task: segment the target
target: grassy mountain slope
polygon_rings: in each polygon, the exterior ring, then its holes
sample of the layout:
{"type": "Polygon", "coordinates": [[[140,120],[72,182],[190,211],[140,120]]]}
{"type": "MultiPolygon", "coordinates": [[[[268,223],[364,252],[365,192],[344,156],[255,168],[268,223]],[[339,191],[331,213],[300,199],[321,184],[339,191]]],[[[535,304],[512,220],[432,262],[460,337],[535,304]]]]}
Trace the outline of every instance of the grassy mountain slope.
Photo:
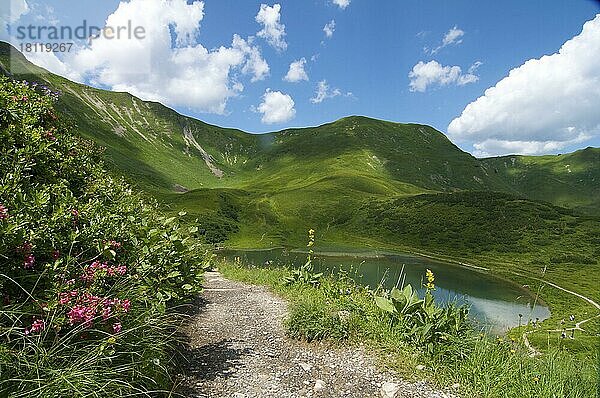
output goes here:
{"type": "Polygon", "coordinates": [[[523,195],[533,199],[544,200],[565,207],[576,207],[591,212],[600,210],[600,149],[588,147],[570,154],[538,156],[508,156],[483,159],[482,163],[499,175],[507,184],[523,195]]]}
{"type": "MultiPolygon", "coordinates": [[[[48,84],[62,91],[59,109],[74,121],[79,133],[105,146],[107,158],[118,172],[130,177],[132,181],[177,210],[183,208],[188,211],[190,220],[206,230],[209,241],[229,240],[229,244],[240,246],[296,245],[304,241],[304,230],[313,227],[323,231],[325,241],[336,242],[343,240],[349,227],[365,205],[375,201],[387,201],[419,194],[472,191],[503,192],[568,207],[577,207],[595,214],[600,207],[598,177],[600,173],[599,150],[592,148],[567,155],[540,157],[504,157],[479,160],[457,148],[443,134],[428,126],[395,123],[354,116],[320,126],[256,135],[210,125],[182,115],[160,104],[141,100],[129,94],[96,89],[72,82],[33,65],[14,49],[3,43],[0,47],[0,62],[3,70],[13,72],[14,77],[48,84]]],[[[373,236],[385,239],[382,231],[373,236]]]]}

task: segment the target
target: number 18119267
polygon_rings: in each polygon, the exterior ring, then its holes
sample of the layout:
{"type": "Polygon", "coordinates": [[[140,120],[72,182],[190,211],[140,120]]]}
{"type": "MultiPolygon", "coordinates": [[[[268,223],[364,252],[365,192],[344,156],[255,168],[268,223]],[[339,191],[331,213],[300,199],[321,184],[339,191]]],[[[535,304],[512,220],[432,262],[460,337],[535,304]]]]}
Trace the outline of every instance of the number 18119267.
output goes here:
{"type": "Polygon", "coordinates": [[[69,52],[74,44],[72,43],[43,43],[36,42],[32,43],[21,43],[20,48],[21,52],[69,52]]]}

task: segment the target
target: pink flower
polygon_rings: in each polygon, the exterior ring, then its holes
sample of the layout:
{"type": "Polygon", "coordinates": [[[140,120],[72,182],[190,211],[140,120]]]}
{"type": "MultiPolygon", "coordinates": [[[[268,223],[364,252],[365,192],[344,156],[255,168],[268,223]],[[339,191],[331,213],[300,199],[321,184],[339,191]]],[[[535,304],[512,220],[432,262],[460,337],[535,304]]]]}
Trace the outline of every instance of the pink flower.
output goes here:
{"type": "Polygon", "coordinates": [[[45,326],[45,322],[43,320],[35,319],[33,323],[30,328],[26,328],[24,332],[26,334],[24,335],[29,335],[31,333],[35,333],[44,330],[45,326]]]}
{"type": "Polygon", "coordinates": [[[70,301],[70,294],[67,292],[63,292],[59,293],[59,303],[62,305],[68,304],[70,301]]]}
{"type": "Polygon", "coordinates": [[[122,301],[121,306],[123,310],[123,311],[127,313],[130,309],[130,306],[131,304],[129,299],[126,299],[122,301]]]}
{"type": "Polygon", "coordinates": [[[95,309],[91,307],[87,307],[82,305],[75,305],[67,314],[67,316],[71,325],[76,325],[74,324],[82,323],[85,327],[89,327],[93,325],[93,319],[96,313],[95,309]]]}
{"type": "Polygon", "coordinates": [[[116,267],[116,272],[120,275],[124,275],[126,273],[127,269],[128,268],[124,265],[123,265],[116,267]]]}
{"type": "Polygon", "coordinates": [[[8,210],[4,205],[0,204],[0,221],[8,218],[9,214],[8,215],[8,210]]]}
{"type": "Polygon", "coordinates": [[[113,329],[114,333],[118,333],[122,330],[122,326],[120,322],[118,322],[113,324],[113,329]]]}
{"type": "Polygon", "coordinates": [[[70,285],[76,284],[75,283],[75,279],[72,279],[68,280],[64,283],[69,286],[70,285]]]}
{"type": "Polygon", "coordinates": [[[35,261],[35,257],[31,254],[28,254],[25,258],[23,264],[24,269],[33,269],[35,261]]]}
{"type": "Polygon", "coordinates": [[[97,269],[98,270],[105,269],[109,268],[108,267],[107,263],[101,263],[98,261],[94,261],[91,265],[87,266],[84,268],[84,272],[81,276],[81,279],[87,282],[92,282],[95,278],[97,269]]]}
{"type": "Polygon", "coordinates": [[[102,312],[102,316],[104,321],[108,320],[108,319],[112,314],[112,310],[110,306],[108,306],[104,308],[102,312]]]}
{"type": "Polygon", "coordinates": [[[113,248],[120,248],[122,245],[122,243],[112,240],[107,243],[113,248]]]}
{"type": "Polygon", "coordinates": [[[36,319],[33,323],[31,327],[31,331],[34,332],[42,331],[45,327],[45,322],[42,320],[36,319]]]}

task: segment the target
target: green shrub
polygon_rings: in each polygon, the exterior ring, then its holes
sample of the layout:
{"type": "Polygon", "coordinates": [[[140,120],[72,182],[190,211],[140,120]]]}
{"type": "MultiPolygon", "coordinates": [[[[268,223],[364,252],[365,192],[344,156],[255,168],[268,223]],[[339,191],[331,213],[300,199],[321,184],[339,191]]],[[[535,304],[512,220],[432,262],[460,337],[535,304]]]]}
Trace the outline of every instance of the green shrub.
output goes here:
{"type": "Polygon", "coordinates": [[[104,169],[101,151],[92,144],[72,135],[69,128],[56,115],[52,104],[60,95],[45,87],[0,77],[0,292],[0,395],[67,396],[120,396],[134,393],[141,394],[169,388],[168,364],[172,330],[178,319],[167,310],[183,302],[199,291],[205,252],[175,217],[163,217],[157,205],[142,197],[121,180],[112,176],[104,169]]]}

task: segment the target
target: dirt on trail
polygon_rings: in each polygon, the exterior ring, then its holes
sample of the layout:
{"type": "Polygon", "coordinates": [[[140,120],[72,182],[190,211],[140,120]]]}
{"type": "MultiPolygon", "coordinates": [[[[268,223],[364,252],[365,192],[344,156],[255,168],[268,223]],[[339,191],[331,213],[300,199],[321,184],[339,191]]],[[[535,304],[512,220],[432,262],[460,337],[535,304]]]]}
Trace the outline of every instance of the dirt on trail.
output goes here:
{"type": "Polygon", "coordinates": [[[189,397],[223,397],[244,398],[265,397],[269,398],[304,397],[407,397],[454,397],[450,393],[436,390],[425,382],[409,383],[400,379],[392,373],[380,370],[376,367],[374,358],[359,347],[338,348],[316,343],[310,344],[293,340],[285,336],[282,322],[287,312],[287,303],[269,292],[266,288],[230,281],[217,272],[208,272],[199,310],[187,324],[185,331],[189,338],[189,354],[186,374],[183,378],[184,394],[189,397]]]}

